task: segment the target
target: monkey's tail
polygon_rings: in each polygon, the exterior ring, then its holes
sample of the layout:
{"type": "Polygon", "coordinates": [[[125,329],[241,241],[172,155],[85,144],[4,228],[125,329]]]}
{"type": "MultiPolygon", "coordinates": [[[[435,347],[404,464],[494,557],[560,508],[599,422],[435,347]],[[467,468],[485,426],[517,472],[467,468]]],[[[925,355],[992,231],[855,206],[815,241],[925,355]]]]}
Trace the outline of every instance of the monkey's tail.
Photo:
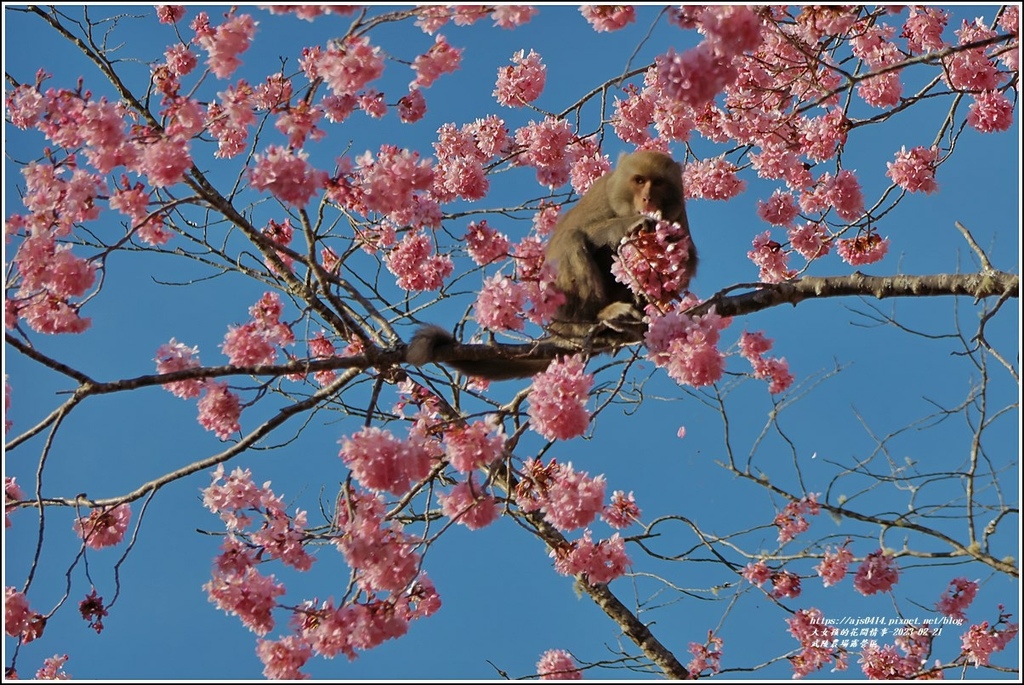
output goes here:
{"type": "MultiPolygon", "coordinates": [[[[494,359],[492,360],[447,360],[443,363],[456,369],[465,375],[493,380],[528,378],[546,369],[550,365],[550,360],[538,359],[494,359]]],[[[457,343],[456,337],[440,326],[429,324],[420,327],[411,339],[406,352],[406,361],[416,366],[439,361],[439,357],[447,356],[457,343]]]]}

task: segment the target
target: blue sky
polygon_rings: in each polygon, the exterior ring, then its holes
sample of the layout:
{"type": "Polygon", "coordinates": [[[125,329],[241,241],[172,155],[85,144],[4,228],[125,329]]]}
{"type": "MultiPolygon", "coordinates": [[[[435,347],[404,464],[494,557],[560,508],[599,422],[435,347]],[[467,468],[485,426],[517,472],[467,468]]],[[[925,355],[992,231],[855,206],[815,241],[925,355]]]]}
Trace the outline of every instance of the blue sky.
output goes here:
{"type": "MultiPolygon", "coordinates": [[[[798,491],[797,466],[808,491],[853,494],[866,512],[906,509],[908,495],[855,476],[833,480],[843,469],[874,453],[873,469],[910,459],[919,471],[962,470],[971,435],[961,415],[909,424],[963,401],[979,375],[952,338],[920,338],[870,320],[873,309],[896,316],[904,327],[935,336],[952,333],[954,315],[969,338],[977,319],[969,302],[943,298],[876,302],[845,297],[776,308],[734,321],[723,337],[730,345],[743,329],[764,330],[801,385],[786,398],[779,431],[764,429],[774,405],[763,382],[727,379],[728,439],[712,393],[681,390],[646,362],[643,405],[613,404],[603,412],[592,435],[554,446],[545,454],[607,479],[609,490],[634,491],[647,522],[669,515],[686,516],[712,535],[748,529],[742,547],[774,549],[773,514],[786,503],[719,467],[730,448],[785,489],[798,491]]],[[[78,549],[67,511],[47,510],[45,544],[29,600],[38,611],[55,606],[72,579],[70,600],[48,624],[44,638],[21,649],[18,666],[25,677],[54,652],[71,655],[65,670],[81,679],[250,679],[262,675],[251,632],[209,603],[202,589],[219,545],[220,521],[200,505],[206,473],[166,486],[149,505],[134,547],[119,568],[120,594],[100,636],[89,630],[74,608],[93,582],[108,603],[115,593],[114,569],[125,546],[94,552],[68,572],[78,549]]],[[[440,613],[412,624],[408,636],[361,654],[357,661],[312,659],[303,670],[322,679],[480,679],[498,676],[488,662],[515,677],[531,674],[545,649],[566,648],[586,663],[615,658],[618,647],[635,652],[601,611],[552,570],[545,548],[507,517],[478,532],[454,526],[427,552],[424,565],[443,599],[440,613]]],[[[549,78],[537,107],[557,112],[612,75],[646,63],[671,46],[679,52],[697,41],[644,6],[628,31],[597,35],[572,6],[544,7],[531,23],[509,32],[487,22],[440,30],[454,46],[465,48],[462,69],[426,90],[428,114],[417,126],[401,125],[394,111],[378,122],[358,113],[308,148],[312,162],[331,169],[333,159],[392,143],[430,155],[436,129],[445,122],[463,124],[496,111],[512,130],[541,114],[497,107],[492,95],[496,71],[520,48],[541,53],[549,78]]],[[[86,311],[95,324],[85,335],[33,340],[45,351],[104,381],[152,373],[155,349],[172,337],[199,347],[205,364],[225,363],[217,349],[229,324],[241,323],[265,286],[234,276],[214,278],[191,262],[158,255],[121,254],[108,261],[107,284],[86,311]]],[[[893,241],[888,258],[861,271],[874,275],[949,273],[976,270],[976,260],[952,222],[963,222],[1001,270],[1019,271],[1020,183],[1019,128],[998,135],[964,131],[931,196],[908,195],[877,227],[893,241]]],[[[195,405],[153,388],[89,399],[75,410],[58,433],[44,476],[44,495],[110,497],[224,448],[195,422],[195,405]]],[[[657,575],[692,595],[662,591],[650,577],[617,580],[612,588],[627,604],[642,605],[655,635],[686,662],[688,644],[721,627],[725,667],[749,668],[796,647],[783,622],[788,614],[756,591],[731,604],[736,590],[707,590],[737,580],[714,562],[654,562],[633,545],[634,572],[657,575]]],[[[336,441],[360,427],[359,418],[320,411],[227,465],[246,467],[314,521],[346,477],[336,441]]],[[[817,606],[828,615],[924,615],[956,574],[984,582],[968,619],[994,621],[1000,601],[1019,619],[1019,586],[979,566],[953,564],[929,570],[927,559],[906,559],[898,599],[856,595],[849,580],[827,592],[811,577],[791,608],[817,606]]],[[[756,282],[758,272],[745,256],[753,236],[767,228],[754,209],[777,186],[747,173],[747,191],[729,202],[693,201],[687,209],[703,266],[693,286],[704,297],[731,284],[756,282]]],[[[869,206],[888,185],[885,164],[901,146],[930,145],[949,105],[946,97],[905,110],[886,124],[853,132],[843,165],[857,171],[869,206]]],[[[79,75],[96,94],[105,92],[100,74],[38,20],[5,7],[5,72],[25,83],[43,66],[56,87],[73,87],[79,75]]],[[[257,83],[287,56],[290,73],[302,46],[322,44],[347,30],[349,17],[325,17],[310,23],[247,7],[261,23],[238,76],[257,83]]],[[[61,401],[68,382],[6,348],[3,366],[13,389],[10,417],[16,432],[36,423],[61,401]]],[[[149,6],[137,6],[115,31],[126,79],[137,87],[175,35],[156,21],[149,6]]],[[[288,601],[344,594],[349,571],[333,548],[322,547],[310,574],[273,570],[289,587],[288,601]]],[[[36,541],[35,513],[16,511],[4,540],[4,585],[22,586],[36,541]]],[[[985,446],[993,463],[1004,465],[999,482],[1005,499],[1016,503],[1019,435],[1014,411],[993,425],[985,446]]],[[[42,138],[5,126],[5,216],[18,211],[16,161],[37,157],[42,138]]],[[[370,40],[398,59],[411,60],[434,42],[408,22],[372,31],[370,40]]],[[[486,206],[513,206],[546,194],[527,169],[496,176],[486,206]]],[[[858,558],[879,546],[878,528],[838,526],[824,514],[814,520],[806,541],[852,537],[858,558]]],[[[44,439],[39,436],[5,455],[4,470],[27,489],[32,483],[44,439]]],[[[1017,301],[986,328],[989,339],[1010,360],[1020,340],[1017,301]]],[[[462,281],[462,294],[418,316],[450,326],[472,300],[480,274],[462,281]]],[[[667,523],[649,547],[666,556],[698,546],[690,527],[667,523]]],[[[990,367],[992,407],[1003,407],[1020,394],[1003,369],[990,367]]],[[[401,94],[413,74],[404,64],[389,62],[379,89],[401,94]]],[[[934,506],[963,495],[950,483],[921,490],[918,506],[934,506]]],[[[529,231],[529,214],[487,219],[515,240],[529,231]]],[[[243,413],[243,430],[283,404],[274,398],[243,413]]],[[[812,267],[812,275],[845,275],[851,269],[834,257],[812,267]]],[[[950,30],[964,18],[994,15],[992,7],[955,7],[950,30]]],[[[493,388],[494,399],[508,402],[526,383],[506,383],[493,388]]],[[[952,659],[958,639],[947,632],[932,656],[952,659]]],[[[603,150],[613,156],[628,148],[608,129],[603,150]]],[[[758,675],[788,680],[789,665],[782,661],[758,675]]],[[[693,148],[702,157],[722,150],[694,135],[693,148]]],[[[214,172],[210,177],[229,184],[240,161],[214,172]]],[[[588,671],[587,677],[637,677],[626,670],[588,671]]],[[[345,399],[365,407],[367,382],[345,399]]],[[[1018,640],[998,663],[1017,665],[1018,640]]],[[[445,228],[460,236],[469,220],[461,218],[445,228]]],[[[543,443],[526,440],[520,455],[536,453],[543,443]]],[[[1003,553],[1019,557],[1019,547],[1009,535],[1003,553]]],[[[903,536],[888,532],[884,543],[899,548],[903,536]]],[[[92,16],[117,12],[117,7],[93,7],[92,16]]],[[[201,93],[223,89],[211,76],[201,93]]],[[[869,108],[856,102],[850,114],[864,117],[869,108]]],[[[596,120],[595,106],[584,111],[589,129],[596,120]]],[[[1001,675],[969,669],[966,677],[1001,675]]],[[[595,537],[612,533],[596,523],[595,537]]],[[[275,216],[267,204],[255,212],[275,216]]]]}

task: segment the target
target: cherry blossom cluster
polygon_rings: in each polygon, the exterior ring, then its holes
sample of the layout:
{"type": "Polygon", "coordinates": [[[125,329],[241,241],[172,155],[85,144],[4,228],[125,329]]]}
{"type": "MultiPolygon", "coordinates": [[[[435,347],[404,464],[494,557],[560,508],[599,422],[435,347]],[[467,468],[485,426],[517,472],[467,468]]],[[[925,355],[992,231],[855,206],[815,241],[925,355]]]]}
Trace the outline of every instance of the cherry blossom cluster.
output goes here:
{"type": "Polygon", "coordinates": [[[764,355],[772,346],[773,341],[765,337],[762,332],[753,332],[743,331],[739,343],[740,354],[752,364],[755,378],[766,379],[770,380],[769,391],[774,394],[784,391],[789,388],[793,381],[793,377],[784,358],[764,357],[764,355]]]}
{"type": "Polygon", "coordinates": [[[911,192],[923,192],[928,194],[937,190],[938,186],[935,180],[935,166],[939,151],[935,147],[929,148],[918,146],[908,152],[904,146],[896,155],[896,161],[887,163],[888,170],[887,175],[900,187],[911,192]]]}
{"type": "Polygon", "coordinates": [[[555,570],[563,575],[570,576],[584,575],[590,584],[606,584],[625,574],[632,562],[626,554],[623,540],[618,533],[613,534],[610,538],[593,543],[590,530],[585,530],[582,537],[550,552],[549,556],[555,559],[554,566],[555,570]]]}
{"type": "Polygon", "coordinates": [[[614,491],[610,502],[601,513],[601,517],[612,527],[622,529],[627,527],[640,520],[641,512],[631,491],[627,496],[623,491],[614,491]]]}
{"type": "Polygon", "coordinates": [[[548,440],[566,440],[582,435],[589,424],[590,416],[585,407],[593,381],[593,375],[585,373],[584,362],[578,354],[553,360],[546,370],[536,375],[531,386],[529,404],[527,411],[533,430],[548,440]]]}
{"type": "Polygon", "coordinates": [[[984,621],[980,624],[971,626],[961,639],[963,652],[968,662],[978,666],[988,666],[992,652],[1002,651],[1010,641],[1016,637],[1019,631],[1019,624],[1009,622],[1010,614],[1003,612],[1003,606],[999,605],[1000,616],[996,624],[990,626],[988,621],[984,621]]]}
{"type": "Polygon", "coordinates": [[[806,515],[817,516],[820,512],[820,506],[818,502],[816,493],[812,493],[796,501],[789,502],[783,510],[776,515],[773,524],[779,528],[778,539],[780,543],[785,544],[810,527],[805,517],[806,515]]]}
{"type": "Polygon", "coordinates": [[[532,50],[527,56],[524,50],[520,50],[512,56],[513,66],[499,67],[495,90],[493,94],[501,105],[509,107],[520,107],[537,99],[543,90],[546,79],[546,67],[541,60],[541,56],[532,50]]]}
{"type": "Polygon", "coordinates": [[[24,500],[24,493],[20,487],[16,482],[16,478],[11,476],[4,476],[5,486],[5,528],[11,527],[10,514],[16,507],[11,503],[24,500]]]}
{"type": "Polygon", "coordinates": [[[935,607],[943,615],[962,620],[966,620],[965,612],[976,596],[978,588],[977,582],[960,577],[952,580],[949,587],[944,591],[940,600],[935,607]]]}
{"type": "Polygon", "coordinates": [[[280,560],[287,565],[302,571],[308,570],[315,559],[306,552],[302,544],[305,538],[306,511],[297,510],[293,517],[288,515],[282,498],[273,494],[269,481],[258,487],[252,480],[251,470],[238,468],[226,476],[222,463],[213,471],[211,485],[203,490],[203,503],[206,508],[220,516],[235,542],[230,545],[230,552],[236,557],[240,554],[250,557],[250,552],[237,542],[243,535],[250,546],[259,551],[258,555],[280,560]],[[255,524],[259,524],[255,530],[245,530],[255,524]]]}
{"type": "Polygon", "coordinates": [[[618,30],[636,21],[635,8],[630,5],[581,5],[579,11],[596,32],[608,32],[618,30]]]}
{"type": "Polygon", "coordinates": [[[703,644],[691,642],[688,648],[694,658],[686,666],[691,678],[696,679],[702,676],[706,670],[710,672],[705,675],[714,675],[719,672],[722,653],[723,640],[709,631],[707,641],[703,644]]]}
{"type": "Polygon", "coordinates": [[[823,613],[815,608],[797,610],[794,615],[786,620],[790,634],[800,642],[801,652],[789,658],[794,671],[793,678],[801,678],[821,669],[825,665],[836,662],[835,670],[845,670],[847,666],[847,656],[843,650],[834,651],[832,646],[834,637],[838,634],[838,629],[825,623],[823,613]]]}
{"type": "Polygon", "coordinates": [[[444,284],[444,279],[451,275],[454,269],[454,263],[449,255],[435,254],[432,239],[425,234],[418,232],[409,232],[384,258],[384,262],[390,272],[396,276],[398,286],[409,291],[428,291],[439,290],[444,284]]]}
{"type": "Polygon", "coordinates": [[[820,576],[825,587],[829,587],[837,584],[845,578],[849,564],[853,561],[853,555],[845,543],[834,551],[831,547],[827,548],[820,563],[814,567],[820,576]]]}
{"type": "Polygon", "coordinates": [[[793,573],[786,571],[779,571],[773,570],[762,560],[755,562],[748,563],[740,573],[747,580],[758,587],[762,587],[764,583],[770,581],[773,587],[772,596],[776,598],[797,598],[801,592],[801,584],[800,577],[793,573]]]}
{"type": "Polygon", "coordinates": [[[46,623],[46,617],[39,613],[32,610],[25,594],[13,587],[5,586],[5,598],[4,602],[5,616],[5,631],[8,636],[19,638],[23,644],[30,642],[38,638],[43,634],[46,623]]]}
{"type": "Polygon", "coordinates": [[[88,623],[89,627],[94,629],[98,634],[101,633],[104,627],[102,621],[104,617],[108,616],[108,611],[103,602],[103,598],[99,596],[93,587],[91,591],[79,604],[79,612],[88,623]]]}
{"type": "Polygon", "coordinates": [[[277,359],[277,348],[294,343],[294,335],[288,325],[280,321],[283,306],[277,293],[267,291],[249,310],[252,317],[246,324],[230,326],[220,347],[232,365],[248,365],[271,364],[277,359]]]}
{"type": "Polygon", "coordinates": [[[460,482],[448,493],[438,493],[438,499],[442,509],[442,513],[459,524],[464,525],[471,530],[475,530],[485,527],[494,521],[500,513],[500,506],[496,498],[488,493],[479,485],[475,482],[474,475],[470,474],[467,480],[460,482]]]}
{"type": "Polygon", "coordinates": [[[538,11],[536,7],[525,5],[501,5],[493,6],[471,5],[422,5],[411,11],[418,16],[416,23],[425,33],[432,34],[451,20],[457,26],[470,25],[488,16],[493,19],[493,25],[505,29],[512,29],[528,22],[538,11]]]}
{"type": "Polygon", "coordinates": [[[864,674],[870,679],[879,680],[937,679],[942,679],[942,671],[928,671],[925,663],[931,648],[933,637],[926,624],[919,626],[907,626],[906,634],[896,637],[896,645],[880,645],[873,641],[867,643],[862,650],[858,661],[864,674]],[[903,651],[902,656],[897,650],[903,651]]]}
{"type": "Polygon", "coordinates": [[[511,142],[504,121],[494,114],[457,128],[451,123],[444,124],[437,130],[438,140],[433,145],[437,162],[435,166],[432,194],[438,202],[447,202],[460,198],[470,201],[482,199],[490,189],[484,166],[495,157],[508,151],[511,142]]]}
{"type": "Polygon", "coordinates": [[[110,508],[102,507],[94,509],[86,516],[77,518],[73,523],[73,529],[76,534],[83,539],[86,545],[93,549],[101,549],[119,544],[123,539],[130,521],[131,513],[130,506],[127,502],[110,508]]]}
{"type": "Polygon", "coordinates": [[[855,589],[863,595],[867,596],[881,592],[888,592],[898,581],[898,571],[893,557],[886,554],[880,549],[867,556],[858,569],[855,575],[854,582],[855,589]]]}
{"type": "Polygon", "coordinates": [[[565,300],[565,295],[556,285],[556,272],[551,265],[545,264],[539,271],[516,280],[499,273],[485,279],[474,305],[475,319],[484,327],[495,331],[512,330],[523,330],[526,319],[542,326],[546,324],[565,300]]]}
{"type": "Polygon", "coordinates": [[[375,492],[387,491],[400,496],[408,490],[410,485],[427,477],[433,464],[441,454],[440,445],[435,440],[412,434],[405,440],[397,438],[388,430],[370,426],[340,440],[342,447],[339,455],[352,472],[353,476],[365,487],[375,492]]]}
{"type": "Polygon", "coordinates": [[[640,230],[624,238],[613,261],[611,271],[616,280],[628,286],[636,295],[664,309],[674,300],[678,299],[688,288],[692,274],[687,265],[693,247],[687,230],[677,223],[660,220],[653,222],[653,230],[640,230]]]}
{"type": "Polygon", "coordinates": [[[536,666],[536,670],[541,680],[583,679],[582,671],[577,668],[576,663],[572,656],[566,650],[552,649],[543,653],[536,666]]]}
{"type": "Polygon", "coordinates": [[[696,303],[692,298],[686,298],[668,313],[652,315],[648,330],[645,335],[647,350],[646,356],[659,367],[665,368],[669,376],[678,382],[697,387],[713,384],[720,379],[724,369],[724,356],[718,349],[720,331],[730,324],[731,318],[719,316],[713,309],[701,316],[691,316],[684,313],[686,308],[696,303]]]}
{"type": "Polygon", "coordinates": [[[592,478],[585,472],[576,472],[571,463],[559,464],[553,458],[546,466],[536,459],[530,459],[524,464],[522,477],[514,492],[516,502],[524,512],[541,511],[547,521],[562,531],[570,531],[590,525],[598,514],[602,513],[606,482],[602,475],[592,478]]]}

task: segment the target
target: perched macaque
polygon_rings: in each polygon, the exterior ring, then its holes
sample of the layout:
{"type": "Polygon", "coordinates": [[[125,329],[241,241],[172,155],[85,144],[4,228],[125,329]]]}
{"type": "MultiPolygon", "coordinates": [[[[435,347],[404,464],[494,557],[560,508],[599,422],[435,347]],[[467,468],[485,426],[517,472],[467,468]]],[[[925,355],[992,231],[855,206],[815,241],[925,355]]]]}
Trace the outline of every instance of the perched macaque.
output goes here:
{"type": "MultiPolygon", "coordinates": [[[[575,342],[599,340],[603,345],[637,342],[643,337],[638,329],[643,305],[625,285],[616,281],[610,270],[621,240],[635,231],[644,230],[655,217],[682,225],[684,236],[689,237],[680,165],[663,152],[640,151],[621,156],[616,168],[596,181],[575,206],[559,218],[546,249],[546,261],[554,265],[557,273],[556,285],[567,297],[550,324],[552,341],[575,342]]],[[[496,379],[529,377],[547,368],[548,360],[510,360],[460,360],[446,363],[468,375],[496,379]]],[[[423,326],[414,336],[407,352],[407,360],[414,365],[422,365],[435,360],[438,351],[457,342],[452,335],[438,326],[423,326]]],[[[686,268],[691,278],[697,271],[697,254],[691,240],[686,268]]]]}

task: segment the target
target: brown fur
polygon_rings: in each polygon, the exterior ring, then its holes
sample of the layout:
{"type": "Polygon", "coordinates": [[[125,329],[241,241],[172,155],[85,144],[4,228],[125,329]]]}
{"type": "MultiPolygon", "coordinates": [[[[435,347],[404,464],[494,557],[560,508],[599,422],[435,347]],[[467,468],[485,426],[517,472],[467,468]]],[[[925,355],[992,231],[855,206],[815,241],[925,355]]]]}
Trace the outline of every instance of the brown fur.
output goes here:
{"type": "MultiPolygon", "coordinates": [[[[641,305],[626,286],[616,281],[611,273],[612,260],[622,239],[648,224],[647,215],[658,212],[664,220],[678,222],[689,235],[680,165],[667,155],[654,151],[640,151],[620,157],[616,168],[596,181],[575,206],[559,218],[546,249],[546,261],[554,265],[557,272],[556,284],[566,297],[551,323],[550,329],[555,338],[577,343],[583,340],[600,345],[637,341],[642,338],[641,305]]],[[[494,380],[527,377],[547,368],[548,360],[461,360],[444,362],[466,374],[494,380]]],[[[411,340],[407,353],[407,361],[415,365],[423,365],[448,352],[457,341],[448,331],[433,325],[420,328],[411,340]]],[[[697,254],[691,240],[688,268],[691,277],[696,273],[697,254]]]]}

